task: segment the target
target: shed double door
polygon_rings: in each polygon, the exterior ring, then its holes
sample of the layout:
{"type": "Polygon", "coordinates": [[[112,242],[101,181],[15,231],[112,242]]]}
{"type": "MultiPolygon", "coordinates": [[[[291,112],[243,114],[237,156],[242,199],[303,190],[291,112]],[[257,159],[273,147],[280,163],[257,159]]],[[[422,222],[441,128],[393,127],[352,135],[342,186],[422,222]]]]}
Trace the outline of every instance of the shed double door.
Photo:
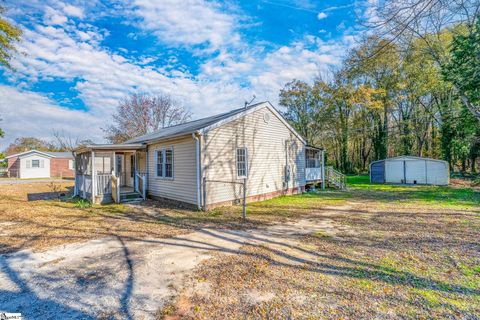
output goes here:
{"type": "Polygon", "coordinates": [[[408,161],[404,161],[405,165],[405,182],[408,184],[425,184],[427,183],[426,178],[426,163],[425,161],[417,160],[410,161],[406,160],[408,161]]]}
{"type": "Polygon", "coordinates": [[[386,161],[385,166],[386,182],[399,184],[403,183],[410,184],[427,184],[426,169],[426,162],[419,160],[397,160],[395,161],[386,161]]]}

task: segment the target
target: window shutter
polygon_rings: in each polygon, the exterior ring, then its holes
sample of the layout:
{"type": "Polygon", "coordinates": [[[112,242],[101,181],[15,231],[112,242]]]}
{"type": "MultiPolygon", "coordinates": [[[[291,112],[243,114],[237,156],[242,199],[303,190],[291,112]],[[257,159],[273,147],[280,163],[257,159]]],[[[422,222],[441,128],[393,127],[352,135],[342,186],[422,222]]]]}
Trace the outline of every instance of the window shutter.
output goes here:
{"type": "Polygon", "coordinates": [[[26,168],[31,168],[31,160],[26,160],[26,168]]]}
{"type": "Polygon", "coordinates": [[[155,176],[158,176],[158,150],[155,150],[154,155],[155,172],[155,176]]]}
{"type": "Polygon", "coordinates": [[[44,168],[44,161],[42,158],[40,161],[40,168],[44,168]]]}

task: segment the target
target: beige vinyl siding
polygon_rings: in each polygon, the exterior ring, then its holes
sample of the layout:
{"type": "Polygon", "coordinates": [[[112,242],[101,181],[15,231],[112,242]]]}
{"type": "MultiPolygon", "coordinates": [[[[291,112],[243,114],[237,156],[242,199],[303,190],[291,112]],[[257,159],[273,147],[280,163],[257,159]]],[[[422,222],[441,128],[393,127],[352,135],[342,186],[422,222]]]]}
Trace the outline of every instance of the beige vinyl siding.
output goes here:
{"type": "Polygon", "coordinates": [[[148,193],[153,196],[166,198],[197,205],[196,162],[195,141],[191,135],[186,137],[154,144],[148,147],[148,193]],[[156,176],[155,151],[164,148],[169,148],[173,146],[173,178],[162,178],[156,176]]]}
{"type": "Polygon", "coordinates": [[[210,180],[241,182],[242,180],[237,177],[236,166],[236,148],[246,147],[248,151],[248,181],[247,196],[254,196],[304,186],[305,182],[305,145],[275,114],[265,107],[243,117],[212,130],[204,135],[202,141],[203,156],[202,160],[203,174],[207,180],[207,205],[239,198],[241,188],[237,185],[229,183],[208,182],[210,180]],[[285,167],[287,163],[291,168],[290,181],[285,184],[285,167]],[[269,118],[267,123],[264,118],[269,118]],[[288,152],[285,148],[288,144],[288,152]]]}

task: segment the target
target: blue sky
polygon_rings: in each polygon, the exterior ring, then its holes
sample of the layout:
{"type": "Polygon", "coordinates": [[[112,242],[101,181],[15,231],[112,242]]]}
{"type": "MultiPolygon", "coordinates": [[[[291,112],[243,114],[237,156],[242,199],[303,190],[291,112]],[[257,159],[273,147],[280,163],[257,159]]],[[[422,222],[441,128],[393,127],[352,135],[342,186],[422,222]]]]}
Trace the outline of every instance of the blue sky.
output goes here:
{"type": "Polygon", "coordinates": [[[310,82],[316,77],[327,74],[340,64],[346,52],[354,45],[359,32],[356,22],[364,7],[364,3],[341,0],[327,1],[300,0],[217,1],[195,0],[67,1],[45,0],[16,1],[6,0],[7,16],[25,31],[12,63],[16,71],[0,70],[0,126],[6,133],[6,137],[0,140],[0,150],[4,148],[17,137],[28,135],[50,140],[53,130],[64,131],[74,137],[103,142],[101,127],[107,126],[119,100],[134,92],[144,92],[149,94],[168,93],[192,112],[194,119],[237,108],[256,94],[256,101],[269,100],[276,105],[279,91],[285,83],[295,78],[310,82]]]}

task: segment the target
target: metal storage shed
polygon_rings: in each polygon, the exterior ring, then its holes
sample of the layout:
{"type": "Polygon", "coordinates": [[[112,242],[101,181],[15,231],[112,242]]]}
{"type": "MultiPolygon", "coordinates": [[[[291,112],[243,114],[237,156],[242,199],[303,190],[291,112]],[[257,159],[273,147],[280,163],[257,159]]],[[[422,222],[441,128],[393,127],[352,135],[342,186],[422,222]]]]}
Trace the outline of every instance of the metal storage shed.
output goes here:
{"type": "Polygon", "coordinates": [[[383,183],[406,184],[449,185],[449,167],[447,161],[411,156],[400,156],[381,160],[375,161],[370,164],[370,179],[371,183],[383,183]]]}

